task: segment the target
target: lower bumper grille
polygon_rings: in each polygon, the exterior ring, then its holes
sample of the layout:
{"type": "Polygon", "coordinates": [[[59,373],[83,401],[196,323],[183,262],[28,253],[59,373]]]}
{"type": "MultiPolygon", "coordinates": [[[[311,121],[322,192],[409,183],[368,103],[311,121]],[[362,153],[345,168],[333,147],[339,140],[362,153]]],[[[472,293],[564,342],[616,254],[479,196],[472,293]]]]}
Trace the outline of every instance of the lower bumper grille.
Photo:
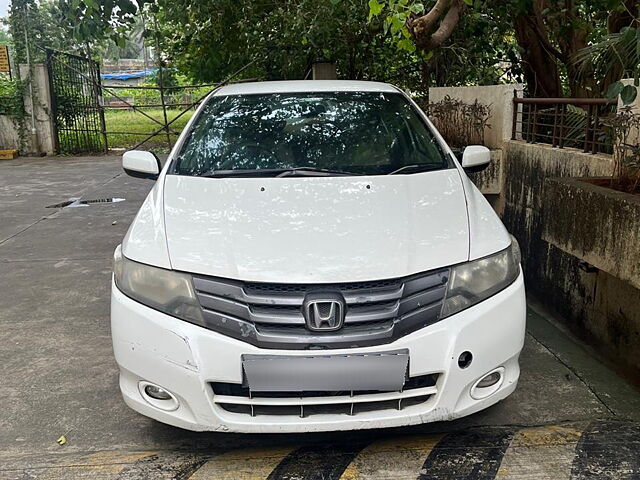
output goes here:
{"type": "Polygon", "coordinates": [[[263,415],[292,416],[303,418],[315,415],[348,415],[353,416],[367,412],[387,410],[400,410],[425,403],[437,393],[437,385],[438,373],[409,378],[401,392],[383,392],[361,391],[357,392],[335,391],[281,392],[261,392],[253,395],[247,387],[238,384],[211,382],[214,395],[214,403],[227,412],[255,417],[263,415]]]}

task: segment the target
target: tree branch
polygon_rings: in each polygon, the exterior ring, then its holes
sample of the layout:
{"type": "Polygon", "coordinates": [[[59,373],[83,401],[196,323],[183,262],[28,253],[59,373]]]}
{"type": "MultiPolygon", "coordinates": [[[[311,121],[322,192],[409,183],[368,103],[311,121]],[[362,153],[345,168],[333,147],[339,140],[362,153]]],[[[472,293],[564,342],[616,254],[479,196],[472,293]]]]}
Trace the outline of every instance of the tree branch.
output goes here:
{"type": "Polygon", "coordinates": [[[460,1],[455,1],[451,6],[436,31],[429,37],[429,44],[432,49],[439,47],[450,37],[459,21],[463,7],[460,1]]]}
{"type": "Polygon", "coordinates": [[[419,17],[412,17],[407,22],[407,27],[411,33],[417,46],[426,51],[429,51],[439,47],[450,37],[459,21],[464,7],[462,0],[438,0],[432,9],[426,14],[419,17]],[[436,22],[441,19],[437,29],[433,30],[436,22]]]}
{"type": "Polygon", "coordinates": [[[407,26],[412,33],[416,38],[428,35],[428,32],[432,29],[436,22],[441,16],[445,10],[451,4],[451,0],[437,0],[437,1],[433,8],[426,14],[413,19],[410,18],[407,26]]]}

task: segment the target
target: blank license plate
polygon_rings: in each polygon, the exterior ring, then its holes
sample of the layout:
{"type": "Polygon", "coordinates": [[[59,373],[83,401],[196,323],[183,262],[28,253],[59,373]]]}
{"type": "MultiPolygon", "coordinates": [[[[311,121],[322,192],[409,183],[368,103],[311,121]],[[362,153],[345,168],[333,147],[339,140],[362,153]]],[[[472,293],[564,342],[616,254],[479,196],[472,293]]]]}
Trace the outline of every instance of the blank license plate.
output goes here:
{"type": "Polygon", "coordinates": [[[378,352],[369,354],[306,356],[242,355],[242,362],[244,377],[244,386],[255,392],[275,392],[288,391],[292,392],[313,391],[360,391],[364,390],[387,391],[399,391],[403,387],[407,373],[409,354],[407,349],[388,352],[378,352]]]}

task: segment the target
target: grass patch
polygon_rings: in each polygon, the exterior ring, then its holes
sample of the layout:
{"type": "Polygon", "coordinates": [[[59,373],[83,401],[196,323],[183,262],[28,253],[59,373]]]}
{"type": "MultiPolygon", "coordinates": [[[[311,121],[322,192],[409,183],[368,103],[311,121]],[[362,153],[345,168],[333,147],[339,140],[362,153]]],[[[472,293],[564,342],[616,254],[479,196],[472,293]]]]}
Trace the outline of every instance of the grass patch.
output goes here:
{"type": "MultiPolygon", "coordinates": [[[[133,133],[140,133],[151,134],[162,126],[148,118],[141,113],[133,110],[105,109],[105,121],[109,148],[131,148],[144,139],[146,135],[138,135],[133,133]]],[[[167,136],[165,132],[153,137],[138,148],[158,152],[168,152],[170,148],[167,140],[167,136]]],[[[169,125],[172,131],[180,133],[195,111],[193,109],[182,115],[175,123],[169,125]]],[[[143,112],[162,123],[164,122],[163,110],[159,108],[143,108],[143,112]]],[[[167,109],[168,122],[177,117],[183,111],[179,109],[167,109]]],[[[170,135],[171,145],[175,144],[178,136],[170,135]]]]}

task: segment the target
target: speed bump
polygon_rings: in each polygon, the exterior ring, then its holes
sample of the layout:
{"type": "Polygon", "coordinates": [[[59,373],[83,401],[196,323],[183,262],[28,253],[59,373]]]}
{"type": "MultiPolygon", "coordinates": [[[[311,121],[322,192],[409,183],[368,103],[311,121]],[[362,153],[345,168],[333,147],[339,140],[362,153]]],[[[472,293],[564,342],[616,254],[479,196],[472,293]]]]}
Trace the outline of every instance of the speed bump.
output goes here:
{"type": "Polygon", "coordinates": [[[524,479],[579,480],[594,479],[617,480],[640,478],[640,423],[619,421],[596,421],[592,422],[530,427],[508,426],[486,426],[439,434],[403,436],[392,432],[377,431],[374,435],[387,435],[373,442],[361,432],[322,434],[323,441],[302,446],[271,446],[222,452],[172,450],[160,451],[110,451],[24,457],[18,459],[0,456],[0,479],[84,479],[99,480],[108,479],[131,480],[145,479],[216,480],[441,480],[487,480],[524,479]]]}

